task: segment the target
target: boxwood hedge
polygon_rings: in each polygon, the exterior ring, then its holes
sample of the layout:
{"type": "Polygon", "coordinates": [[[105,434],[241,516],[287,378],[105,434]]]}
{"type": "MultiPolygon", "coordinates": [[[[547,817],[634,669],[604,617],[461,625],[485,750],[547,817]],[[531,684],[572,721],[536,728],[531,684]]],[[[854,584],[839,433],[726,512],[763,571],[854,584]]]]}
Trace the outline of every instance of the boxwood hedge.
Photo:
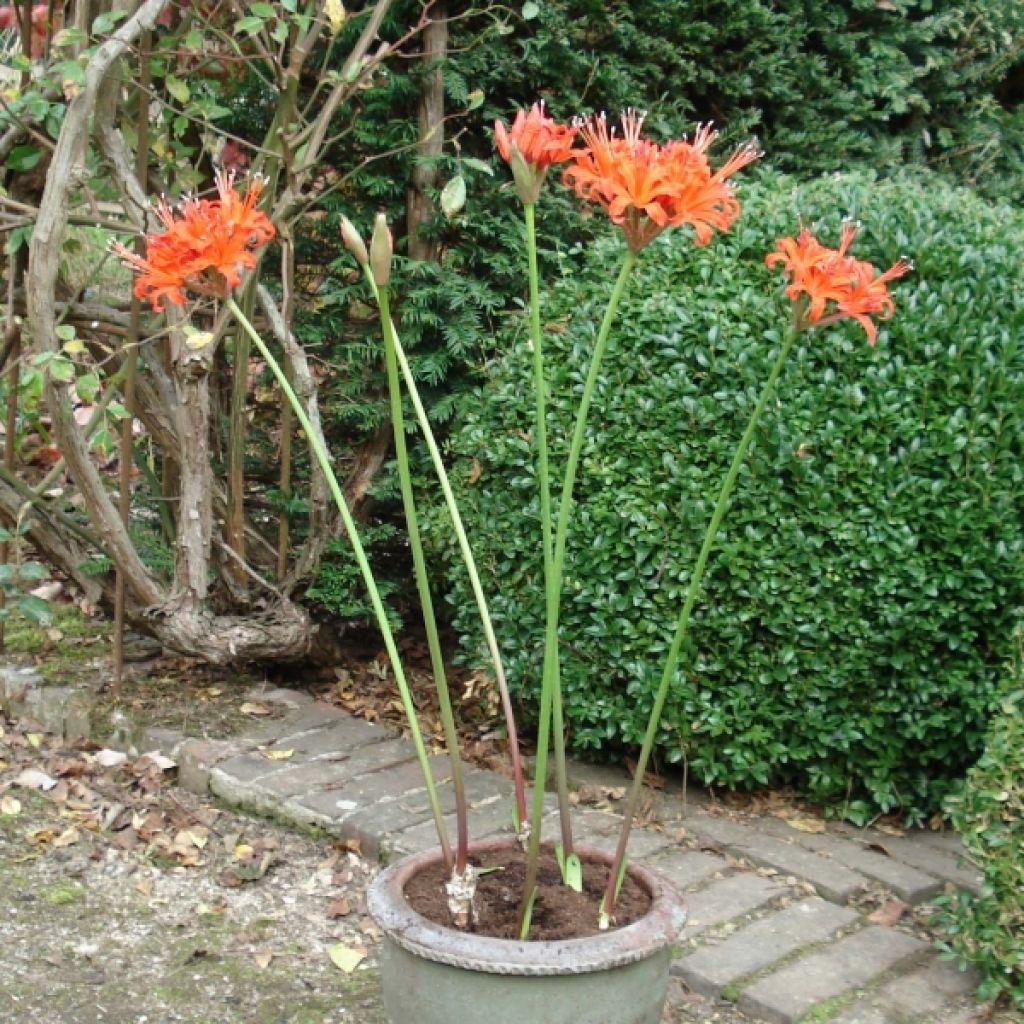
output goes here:
{"type": "Polygon", "coordinates": [[[955,825],[962,833],[967,853],[983,872],[983,885],[977,897],[963,891],[941,898],[939,922],[949,936],[946,951],[977,967],[983,976],[978,996],[991,1000],[1003,994],[1012,1006],[1024,1011],[1024,792],[1024,782],[1019,771],[1024,751],[1024,659],[1019,648],[1008,673],[1006,695],[993,719],[982,757],[969,773],[964,788],[948,804],[955,825]]]}
{"type": "MultiPolygon", "coordinates": [[[[694,558],[728,461],[770,364],[789,305],[762,260],[778,236],[793,232],[801,216],[834,245],[841,214],[864,220],[856,254],[886,267],[902,254],[914,259],[915,272],[896,286],[897,315],[882,327],[874,350],[854,323],[803,336],[756,435],[713,558],[656,745],[663,761],[687,760],[695,777],[720,786],[787,783],[858,821],[885,810],[917,818],[932,810],[980,751],[1014,612],[1024,601],[1024,313],[1020,285],[1024,221],[1019,213],[932,180],[831,176],[806,184],[768,174],[742,188],[743,213],[729,234],[698,250],[682,232],[665,234],[645,253],[618,322],[593,408],[572,521],[561,635],[566,713],[573,748],[605,752],[638,744],[694,558]]],[[[493,602],[502,644],[527,716],[539,683],[543,610],[537,500],[531,453],[532,408],[525,324],[516,314],[500,340],[504,355],[488,367],[486,383],[465,404],[449,445],[462,500],[493,602]]],[[[596,326],[624,247],[612,233],[589,251],[585,268],[565,270],[543,298],[552,400],[549,431],[558,472],[596,326]]],[[[468,660],[483,660],[473,605],[441,511],[429,530],[468,660]]]]}

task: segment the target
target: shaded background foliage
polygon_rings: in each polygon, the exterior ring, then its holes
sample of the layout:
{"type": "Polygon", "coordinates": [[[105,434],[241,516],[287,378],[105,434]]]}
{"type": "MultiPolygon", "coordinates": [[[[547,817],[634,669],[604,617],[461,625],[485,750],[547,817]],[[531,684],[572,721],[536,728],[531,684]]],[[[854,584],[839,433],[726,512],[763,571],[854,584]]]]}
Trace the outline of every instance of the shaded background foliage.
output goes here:
{"type": "MultiPolygon", "coordinates": [[[[929,178],[882,181],[863,175],[830,176],[807,184],[768,175],[743,189],[744,213],[729,233],[699,251],[680,232],[662,236],[646,255],[622,312],[595,400],[571,532],[562,623],[563,679],[571,743],[583,751],[628,746],[640,742],[671,632],[721,479],[767,370],[788,306],[762,262],[777,236],[791,231],[799,213],[836,239],[840,211],[865,219],[856,255],[886,267],[902,253],[916,259],[916,272],[898,286],[898,312],[872,350],[855,324],[807,335],[794,352],[750,453],[704,585],[687,652],[658,736],[659,755],[666,761],[686,760],[700,781],[731,786],[787,782],[858,821],[894,809],[916,819],[935,809],[951,784],[978,755],[1015,613],[1024,598],[1024,408],[1024,308],[1013,286],[1024,241],[1024,223],[1015,212],[929,178]]],[[[531,447],[532,411],[522,318],[501,334],[500,350],[451,437],[451,451],[478,556],[489,575],[500,638],[526,709],[534,705],[544,613],[531,447]]],[[[545,299],[552,397],[550,432],[559,469],[592,339],[623,244],[614,236],[594,247],[585,269],[555,281],[545,299]]],[[[452,616],[474,659],[480,639],[441,513],[431,537],[449,566],[452,616]]]]}

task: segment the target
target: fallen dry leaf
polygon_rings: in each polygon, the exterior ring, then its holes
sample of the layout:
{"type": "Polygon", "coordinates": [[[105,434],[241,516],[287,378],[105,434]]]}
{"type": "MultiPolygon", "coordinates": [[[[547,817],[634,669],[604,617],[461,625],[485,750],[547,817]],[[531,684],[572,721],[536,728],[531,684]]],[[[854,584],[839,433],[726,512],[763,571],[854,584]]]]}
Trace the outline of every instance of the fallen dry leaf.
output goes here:
{"type": "Polygon", "coordinates": [[[344,895],[332,901],[327,910],[327,918],[334,919],[346,916],[351,913],[352,908],[349,901],[344,895]]]}
{"type": "Polygon", "coordinates": [[[97,764],[104,768],[111,768],[119,766],[127,761],[127,754],[121,752],[105,748],[98,751],[93,755],[97,764]]]}
{"type": "Polygon", "coordinates": [[[352,947],[339,943],[328,947],[328,954],[331,960],[338,968],[347,973],[353,972],[366,956],[366,950],[360,947],[352,947]]]}
{"type": "Polygon", "coordinates": [[[266,969],[272,961],[274,956],[273,952],[269,950],[260,950],[253,953],[253,961],[262,969],[266,969]]]}
{"type": "Polygon", "coordinates": [[[142,754],[135,762],[135,770],[137,774],[153,769],[155,769],[161,772],[168,771],[177,767],[177,762],[169,758],[157,751],[151,751],[142,754]]]}
{"type": "Polygon", "coordinates": [[[43,735],[40,733],[25,733],[25,739],[33,749],[40,749],[43,739],[43,735]]]}
{"type": "Polygon", "coordinates": [[[877,830],[894,837],[904,837],[907,833],[902,827],[882,821],[878,821],[874,826],[877,830]]]}
{"type": "Polygon", "coordinates": [[[14,785],[22,788],[45,791],[52,790],[57,784],[57,780],[44,772],[34,769],[25,769],[14,779],[14,785]]]}
{"type": "Polygon", "coordinates": [[[239,708],[240,713],[252,716],[265,716],[272,714],[272,709],[265,703],[259,702],[246,701],[239,708]]]}
{"type": "Polygon", "coordinates": [[[903,916],[909,908],[908,904],[898,899],[894,899],[886,902],[869,916],[869,920],[876,924],[890,927],[896,924],[903,916]]]}
{"type": "Polygon", "coordinates": [[[0,797],[0,814],[12,817],[17,816],[20,812],[22,807],[21,803],[17,798],[9,796],[0,797]]]}
{"type": "Polygon", "coordinates": [[[274,750],[266,751],[264,756],[268,759],[276,761],[281,761],[290,759],[294,754],[294,750],[290,749],[285,750],[274,750]]]}
{"type": "Polygon", "coordinates": [[[786,818],[786,823],[791,827],[799,831],[807,833],[825,833],[825,822],[819,818],[801,817],[796,818],[786,818]]]}
{"type": "Polygon", "coordinates": [[[56,848],[64,848],[75,844],[79,842],[81,838],[81,834],[78,829],[74,827],[70,827],[64,831],[52,841],[52,846],[56,848]]]}

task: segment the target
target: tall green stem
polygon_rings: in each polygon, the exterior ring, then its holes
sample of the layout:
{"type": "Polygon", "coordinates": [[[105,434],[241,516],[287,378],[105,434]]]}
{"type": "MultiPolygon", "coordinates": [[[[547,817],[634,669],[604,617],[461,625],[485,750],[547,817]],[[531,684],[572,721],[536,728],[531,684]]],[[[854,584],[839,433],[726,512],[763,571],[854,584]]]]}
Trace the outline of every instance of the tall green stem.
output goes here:
{"type": "Polygon", "coordinates": [[[615,314],[638,257],[637,253],[628,249],[613,289],[599,330],[580,402],[564,475],[555,533],[551,576],[546,582],[546,605],[549,611],[546,621],[540,714],[538,731],[530,842],[528,852],[527,873],[519,920],[520,937],[525,938],[524,931],[528,930],[528,909],[537,880],[545,779],[558,654],[557,645],[561,585],[563,574],[568,524],[577,469],[582,450],[587,416],[615,314]]]}
{"type": "Polygon", "coordinates": [[[449,840],[410,690],[404,672],[395,641],[378,588],[341,487],[333,470],[327,449],[312,425],[282,368],[233,298],[229,295],[226,304],[242,328],[260,352],[289,401],[307,437],[325,477],[340,514],[384,641],[410,728],[412,738],[422,772],[439,838],[446,871],[451,872],[453,861],[449,840]]]}
{"type": "Polygon", "coordinates": [[[388,288],[379,288],[378,300],[383,336],[391,415],[402,499],[417,588],[421,606],[442,724],[449,755],[455,801],[457,838],[455,869],[460,876],[465,873],[468,851],[468,831],[467,808],[457,733],[452,708],[418,523],[406,445],[404,416],[396,351],[396,340],[390,315],[388,288]]]}
{"type": "MultiPolygon", "coordinates": [[[[524,776],[514,715],[500,652],[476,563],[439,448],[434,437],[407,358],[393,323],[389,318],[390,329],[400,370],[444,496],[480,616],[499,691],[507,728],[514,783],[517,821],[524,824],[527,819],[524,776]]],[[[376,297],[378,290],[368,263],[362,265],[369,285],[376,297]]]]}
{"type": "Polygon", "coordinates": [[[798,327],[793,326],[786,335],[767,381],[739,443],[724,481],[691,576],[690,583],[668,654],[648,724],[624,811],[624,820],[601,909],[602,924],[606,924],[612,913],[615,903],[617,883],[653,743],[675,671],[705,570],[730,498],[760,417],[775,386],[785,361],[799,333],[798,327]]]}
{"type": "MultiPolygon", "coordinates": [[[[545,588],[546,620],[557,614],[550,602],[559,600],[560,581],[553,587],[550,581],[554,580],[551,506],[546,415],[546,391],[540,309],[535,213],[536,205],[528,202],[524,206],[527,246],[531,346],[536,409],[535,424],[538,487],[539,491],[545,588]]],[[[554,655],[552,698],[553,742],[562,849],[565,858],[573,854],[573,846],[566,766],[564,729],[560,683],[559,655],[556,644],[554,655]]],[[[538,776],[534,784],[543,787],[543,779],[538,776]]]]}

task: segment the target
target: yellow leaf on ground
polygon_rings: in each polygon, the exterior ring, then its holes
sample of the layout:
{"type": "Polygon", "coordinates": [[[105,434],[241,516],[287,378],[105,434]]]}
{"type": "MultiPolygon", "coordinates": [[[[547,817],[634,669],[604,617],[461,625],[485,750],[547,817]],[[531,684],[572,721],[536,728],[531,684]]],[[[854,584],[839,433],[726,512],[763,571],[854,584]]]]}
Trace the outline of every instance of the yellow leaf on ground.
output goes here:
{"type": "Polygon", "coordinates": [[[273,952],[269,950],[262,950],[254,952],[253,958],[258,967],[265,969],[269,966],[274,956],[273,952]]]}
{"type": "Polygon", "coordinates": [[[281,761],[290,759],[294,755],[294,750],[290,749],[286,750],[273,750],[265,752],[265,758],[276,761],[281,761]]]}
{"type": "Polygon", "coordinates": [[[800,831],[808,833],[821,833],[825,832],[825,824],[823,820],[815,818],[803,817],[805,818],[790,818],[786,819],[787,823],[793,828],[800,831]]]}
{"type": "Polygon", "coordinates": [[[251,845],[244,843],[240,843],[234,847],[234,854],[237,859],[241,861],[247,861],[252,859],[255,853],[254,849],[251,845]]]}
{"type": "Polygon", "coordinates": [[[330,959],[338,968],[347,973],[353,972],[366,956],[366,950],[360,947],[352,947],[339,943],[329,947],[328,952],[330,959]]]}
{"type": "Polygon", "coordinates": [[[43,739],[43,734],[39,733],[26,733],[25,738],[31,747],[38,750],[41,746],[43,739]]]}
{"type": "Polygon", "coordinates": [[[21,803],[17,798],[9,796],[4,796],[0,801],[0,814],[13,817],[18,815],[21,810],[21,803]]]}

